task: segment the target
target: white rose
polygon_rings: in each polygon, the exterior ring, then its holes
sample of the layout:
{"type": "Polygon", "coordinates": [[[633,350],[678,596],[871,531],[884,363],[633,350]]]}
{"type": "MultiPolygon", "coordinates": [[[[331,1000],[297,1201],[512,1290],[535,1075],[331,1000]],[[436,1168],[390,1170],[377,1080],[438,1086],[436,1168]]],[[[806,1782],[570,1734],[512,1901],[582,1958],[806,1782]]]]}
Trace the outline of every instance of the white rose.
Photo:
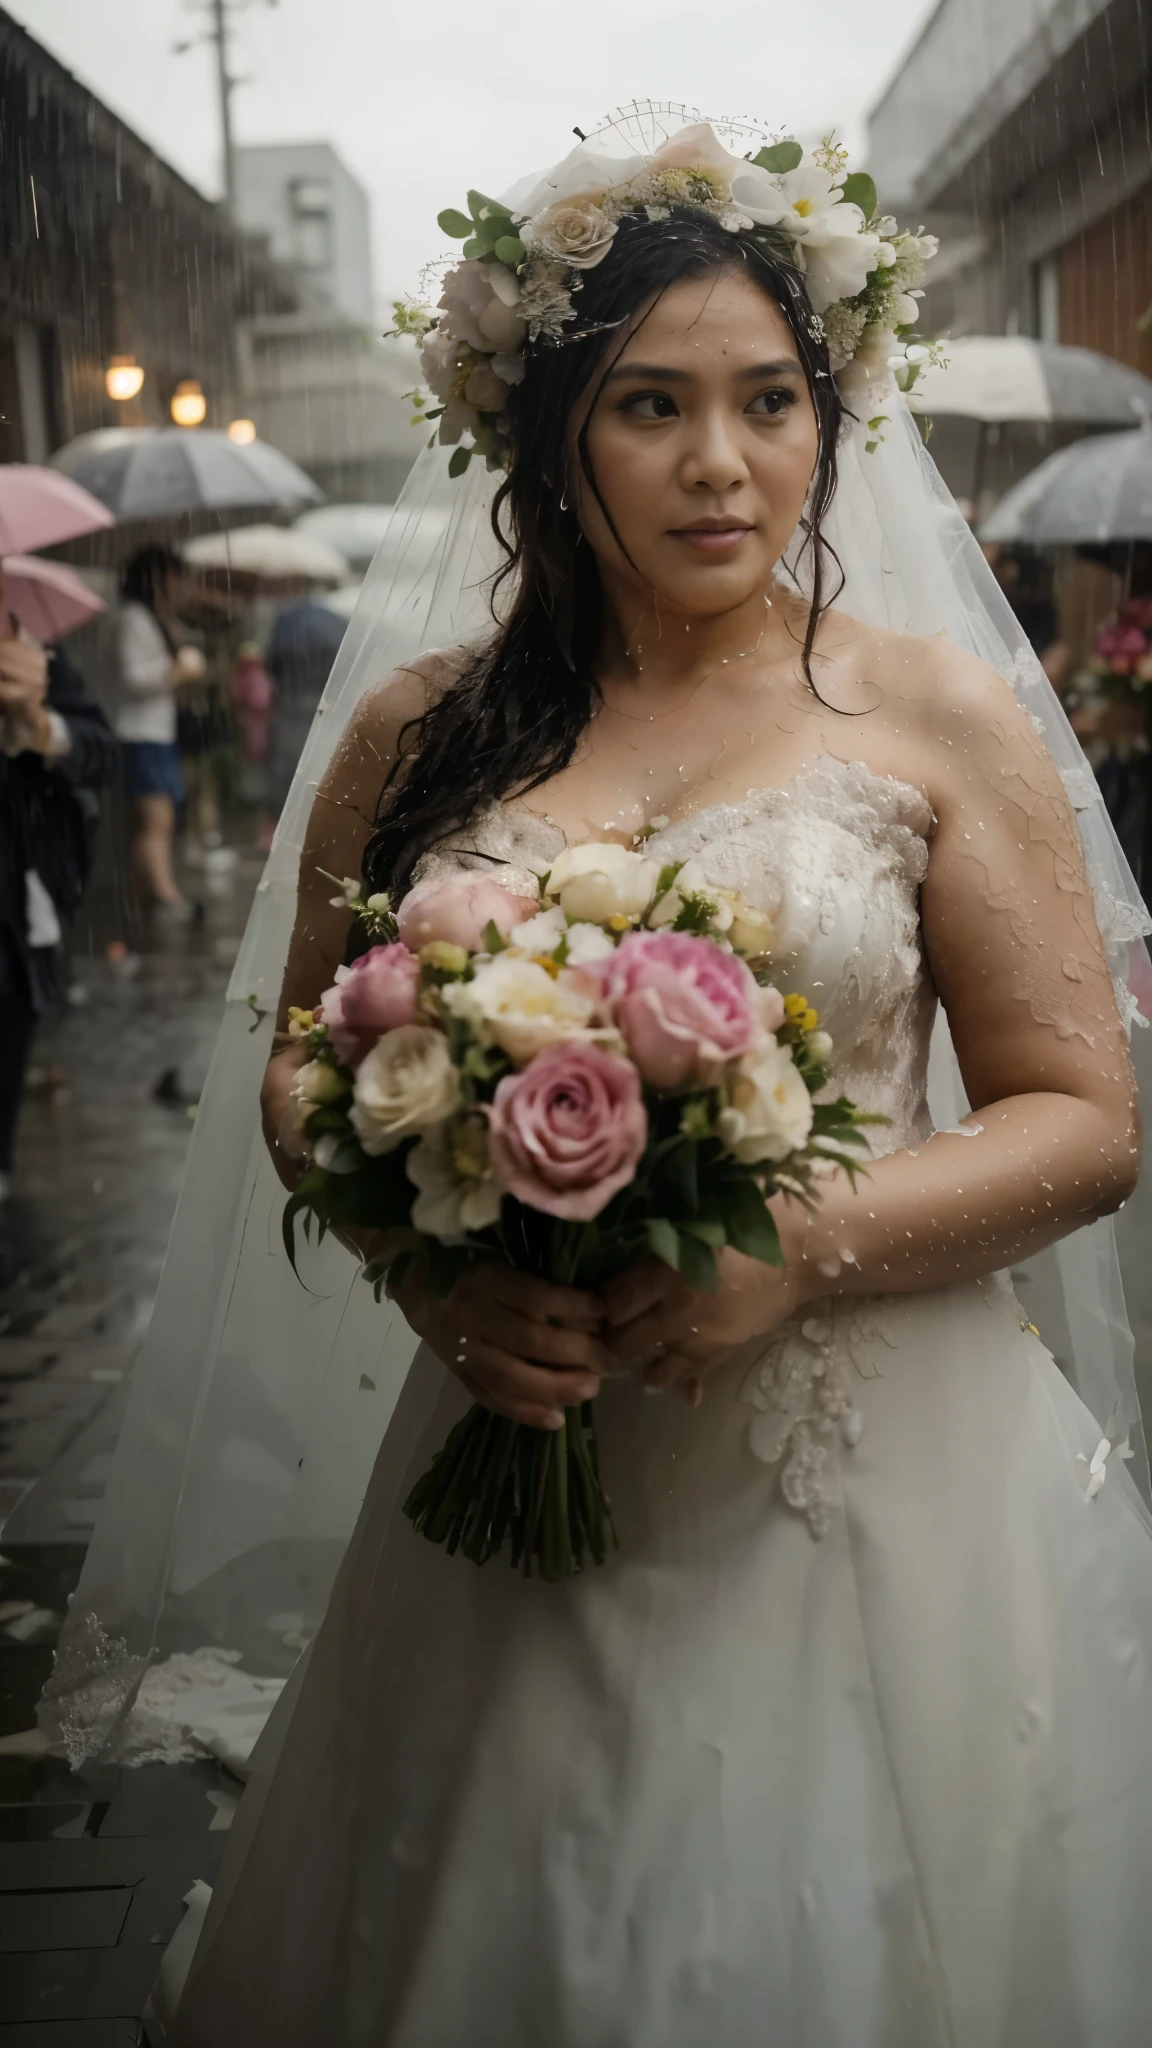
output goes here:
{"type": "Polygon", "coordinates": [[[566,849],[558,857],[551,870],[546,891],[547,897],[559,900],[569,920],[604,924],[615,916],[631,917],[640,915],[650,902],[660,872],[657,866],[642,855],[614,843],[591,843],[566,849]]]}
{"type": "Polygon", "coordinates": [[[897,296],[892,303],[891,316],[894,326],[905,327],[914,325],[919,317],[919,307],[916,299],[909,294],[905,293],[897,296]]]}
{"type": "Polygon", "coordinates": [[[702,895],[715,905],[716,913],[714,920],[717,929],[726,930],[733,919],[728,893],[709,883],[701,862],[693,858],[684,862],[673,882],[655,905],[647,921],[651,928],[658,929],[674,923],[684,907],[686,897],[702,895]]]}
{"type": "Polygon", "coordinates": [[[411,1210],[411,1223],[418,1230],[446,1242],[459,1241],[466,1233],[481,1231],[499,1220],[502,1192],[488,1166],[486,1137],[478,1147],[472,1119],[465,1119],[466,1131],[458,1125],[441,1124],[422,1137],[405,1158],[405,1173],[419,1191],[411,1210]]]}
{"type": "Polygon", "coordinates": [[[443,1034],[423,1025],[404,1025],[384,1034],[368,1053],[357,1071],[350,1119],[365,1152],[373,1156],[388,1153],[410,1134],[425,1132],[451,1115],[460,1106],[460,1083],[443,1034]]]}
{"type": "Polygon", "coordinates": [[[606,957],[615,950],[614,942],[597,924],[578,922],[569,927],[567,933],[567,956],[570,963],[575,966],[586,965],[606,957]]]}
{"type": "Polygon", "coordinates": [[[519,924],[514,930],[514,945],[517,950],[531,954],[552,954],[565,936],[567,931],[567,921],[560,906],[556,905],[519,924]]]}
{"type": "Polygon", "coordinates": [[[594,1010],[594,993],[585,986],[584,978],[563,970],[554,974],[539,963],[509,950],[478,968],[472,981],[449,983],[442,991],[442,1002],[450,1012],[471,1022],[483,1042],[498,1044],[519,1067],[525,1065],[542,1049],[588,1029],[594,1010]]]}
{"type": "Polygon", "coordinates": [[[728,929],[728,937],[735,950],[752,959],[765,957],[771,952],[775,941],[775,929],[772,918],[764,911],[753,907],[737,896],[732,907],[732,921],[728,929]]]}
{"type": "Polygon", "coordinates": [[[347,1092],[347,1082],[328,1061],[312,1060],[301,1066],[297,1073],[292,1095],[300,1102],[309,1105],[328,1104],[337,1100],[347,1092]]]}
{"type": "Polygon", "coordinates": [[[590,196],[575,199],[557,201],[525,226],[522,235],[526,245],[577,269],[589,269],[599,264],[607,254],[618,227],[590,196]]]}
{"type": "Polygon", "coordinates": [[[782,1160],[807,1142],[813,1119],[812,1100],[787,1048],[770,1041],[743,1059],[726,1088],[727,1106],[721,1110],[717,1122],[718,1134],[727,1148],[745,1165],[782,1160]]]}

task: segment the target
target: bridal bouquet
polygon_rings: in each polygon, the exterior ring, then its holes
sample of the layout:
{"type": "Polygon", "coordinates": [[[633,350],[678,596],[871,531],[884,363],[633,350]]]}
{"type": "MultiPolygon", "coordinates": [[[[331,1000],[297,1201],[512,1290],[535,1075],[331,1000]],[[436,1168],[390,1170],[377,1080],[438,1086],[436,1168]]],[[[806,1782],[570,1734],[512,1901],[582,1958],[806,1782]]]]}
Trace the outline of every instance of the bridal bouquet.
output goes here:
{"type": "MultiPolygon", "coordinates": [[[[341,894],[373,942],[311,1011],[292,1010],[289,1033],[308,1042],[294,1092],[307,1166],[284,1212],[285,1244],[294,1256],[294,1222],[388,1232],[388,1256],[367,1270],[378,1290],[419,1257],[432,1291],[444,1296],[475,1262],[494,1259],[550,1281],[594,1290],[648,1253],[659,1257],[701,1292],[716,1289],[721,1247],[779,1264],[782,1251],[766,1198],[782,1189],[810,1203],[821,1159],[854,1171],[864,1118],[845,1097],[819,1104],[833,1049],[804,996],[777,992],[764,964],[769,921],[732,894],[705,890],[692,862],[659,867],[643,853],[610,843],[570,847],[541,878],[506,870],[505,882],[471,872],[415,887],[397,907],[347,880],[341,894]]],[[[509,1543],[513,1563],[556,1580],[603,1558],[616,1539],[597,1464],[592,1402],[567,1410],[564,1431],[533,1430],[476,1405],[456,1426],[404,1506],[421,1533],[481,1564],[509,1543]]]]}

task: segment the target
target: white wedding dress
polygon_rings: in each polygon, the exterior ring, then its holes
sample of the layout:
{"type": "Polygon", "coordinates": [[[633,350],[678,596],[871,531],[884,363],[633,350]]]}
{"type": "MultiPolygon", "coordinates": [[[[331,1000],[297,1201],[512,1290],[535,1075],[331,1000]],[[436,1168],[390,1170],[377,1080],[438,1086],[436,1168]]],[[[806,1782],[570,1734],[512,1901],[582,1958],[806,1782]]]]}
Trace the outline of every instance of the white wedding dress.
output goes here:
{"type": "MultiPolygon", "coordinates": [[[[404,1388],[324,1623],[264,1735],[171,2039],[192,2048],[1140,2048],[1152,2037],[1152,1523],[1115,1451],[1092,1498],[1087,1485],[1101,1430],[1063,1378],[1002,1277],[925,1292],[826,1303],[711,1374],[700,1410],[621,1378],[596,1403],[602,1460],[621,1543],[610,1564],[560,1586],[525,1581],[500,1560],[480,1570],[417,1537],[399,1505],[467,1400],[457,1382],[423,1349],[404,1388]]],[[[823,761],[785,789],[706,811],[657,835],[651,850],[665,859],[698,853],[714,880],[781,889],[798,948],[787,979],[816,1001],[839,1052],[838,1084],[891,1119],[878,1150],[927,1140],[926,1075],[935,1001],[922,956],[917,901],[932,818],[921,794],[861,767],[823,761]]],[[[511,805],[480,820],[472,843],[501,859],[547,866],[559,833],[511,805]]]]}

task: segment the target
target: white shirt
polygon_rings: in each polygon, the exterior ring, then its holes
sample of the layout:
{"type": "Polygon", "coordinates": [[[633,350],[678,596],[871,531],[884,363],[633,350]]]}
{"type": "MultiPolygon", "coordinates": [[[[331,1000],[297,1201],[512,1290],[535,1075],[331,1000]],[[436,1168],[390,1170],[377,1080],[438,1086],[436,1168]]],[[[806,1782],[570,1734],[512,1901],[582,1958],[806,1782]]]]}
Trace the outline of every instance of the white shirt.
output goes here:
{"type": "Polygon", "coordinates": [[[114,720],[114,730],[121,741],[172,744],[176,737],[176,700],[170,677],[173,654],[153,613],[139,601],[127,601],[120,609],[118,628],[119,703],[114,720]]]}

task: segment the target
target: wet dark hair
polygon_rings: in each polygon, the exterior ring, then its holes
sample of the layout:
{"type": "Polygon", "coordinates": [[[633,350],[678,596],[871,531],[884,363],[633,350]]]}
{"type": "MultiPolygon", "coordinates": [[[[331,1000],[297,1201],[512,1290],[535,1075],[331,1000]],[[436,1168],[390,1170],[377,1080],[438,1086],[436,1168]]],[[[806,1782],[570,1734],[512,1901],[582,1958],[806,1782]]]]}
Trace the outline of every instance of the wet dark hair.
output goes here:
{"type": "Polygon", "coordinates": [[[141,603],[154,613],[158,599],[162,597],[169,579],[180,567],[179,561],[172,551],[162,545],[149,545],[138,550],[125,564],[121,574],[120,588],[123,599],[141,603]]]}
{"type": "MultiPolygon", "coordinates": [[[[364,858],[364,877],[375,888],[403,892],[421,856],[499,798],[532,791],[569,765],[599,695],[594,671],[601,653],[603,606],[598,569],[564,489],[568,424],[577,401],[599,372],[601,385],[623,343],[618,329],[642,306],[682,279],[742,267],[778,306],[792,331],[819,425],[818,455],[805,517],[813,598],[800,663],[812,688],[811,653],[820,617],[829,602],[828,564],[835,561],[820,528],[836,489],[836,448],[844,411],[800,272],[760,234],[730,232],[702,210],[685,207],[654,223],[641,213],[622,218],[608,257],[582,275],[575,320],[558,346],[542,341],[529,351],[527,373],[510,398],[511,461],[492,508],[493,527],[506,556],[494,589],[512,582],[515,594],[493,639],[473,653],[458,679],[401,734],[399,758],[384,784],[364,858]]],[[[584,424],[573,454],[613,533],[617,533],[590,465],[584,424]]]]}

